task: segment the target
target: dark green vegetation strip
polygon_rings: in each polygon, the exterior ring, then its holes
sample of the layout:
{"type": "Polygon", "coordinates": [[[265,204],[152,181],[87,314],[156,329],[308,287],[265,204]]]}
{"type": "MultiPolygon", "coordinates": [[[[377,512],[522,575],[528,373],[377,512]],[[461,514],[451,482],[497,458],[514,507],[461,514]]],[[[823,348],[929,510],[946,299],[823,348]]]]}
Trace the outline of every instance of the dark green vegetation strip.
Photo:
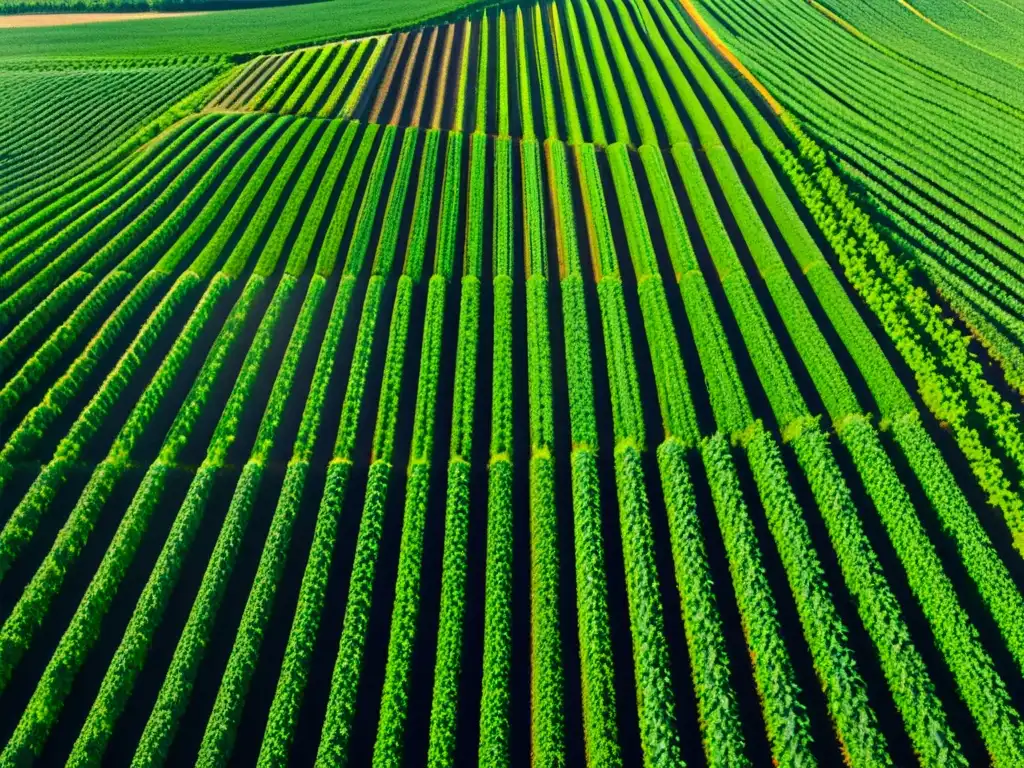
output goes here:
{"type": "MultiPolygon", "coordinates": [[[[695,30],[696,10],[669,0],[558,0],[381,38],[256,57],[212,80],[115,149],[0,199],[0,422],[0,588],[14,596],[0,628],[1,765],[48,761],[93,764],[134,754],[134,764],[407,764],[737,766],[1021,765],[1024,599],[1018,586],[1024,539],[1020,411],[917,273],[859,206],[822,150],[794,123],[770,124],[695,30]]],[[[82,62],[18,65],[5,108],[88,122],[82,62]],[[67,73],[67,89],[52,90],[47,78],[67,73]]],[[[134,65],[104,59],[95,65],[132,99],[134,65]]],[[[199,58],[148,61],[153,70],[224,65],[199,58]]],[[[10,119],[10,145],[29,150],[33,131],[10,119]]],[[[975,297],[977,288],[952,280],[942,288],[975,297]]],[[[740,0],[714,0],[738,21],[740,0]]],[[[1011,115],[991,96],[983,113],[1011,115]]]]}

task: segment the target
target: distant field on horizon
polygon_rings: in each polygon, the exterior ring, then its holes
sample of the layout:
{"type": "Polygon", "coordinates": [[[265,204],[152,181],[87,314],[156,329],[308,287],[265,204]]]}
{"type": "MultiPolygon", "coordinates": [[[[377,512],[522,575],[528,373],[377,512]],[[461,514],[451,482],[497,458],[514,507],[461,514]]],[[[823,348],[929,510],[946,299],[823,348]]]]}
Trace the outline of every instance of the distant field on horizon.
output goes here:
{"type": "Polygon", "coordinates": [[[326,0],[317,3],[216,11],[216,21],[195,17],[165,18],[118,22],[116,29],[101,24],[0,30],[0,66],[4,60],[123,56],[136,58],[181,55],[221,55],[254,53],[386,31],[415,25],[480,3],[473,0],[326,0]]]}

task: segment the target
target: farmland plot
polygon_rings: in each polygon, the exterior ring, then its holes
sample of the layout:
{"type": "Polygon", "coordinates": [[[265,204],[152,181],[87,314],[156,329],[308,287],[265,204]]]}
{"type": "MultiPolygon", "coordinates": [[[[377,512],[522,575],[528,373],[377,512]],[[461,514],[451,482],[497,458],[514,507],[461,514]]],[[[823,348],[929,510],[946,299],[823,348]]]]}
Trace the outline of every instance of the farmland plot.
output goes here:
{"type": "Polygon", "coordinates": [[[372,764],[825,766],[1024,764],[1023,440],[1016,407],[877,231],[811,137],[768,120],[682,7],[663,0],[564,0],[489,10],[452,23],[252,58],[150,141],[35,200],[12,203],[0,242],[0,742],[0,764],[372,764]]]}

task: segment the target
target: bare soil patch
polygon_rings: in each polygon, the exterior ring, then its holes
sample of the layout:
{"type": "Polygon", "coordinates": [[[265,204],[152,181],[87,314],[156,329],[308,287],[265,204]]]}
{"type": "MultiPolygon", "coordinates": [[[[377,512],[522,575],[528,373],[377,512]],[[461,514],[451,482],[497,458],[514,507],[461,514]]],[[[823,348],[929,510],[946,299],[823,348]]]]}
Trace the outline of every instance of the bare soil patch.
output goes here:
{"type": "Polygon", "coordinates": [[[120,21],[191,16],[206,14],[206,11],[174,12],[165,12],[145,11],[143,12],[106,13],[49,13],[4,15],[0,16],[0,29],[39,27],[64,26],[102,22],[120,21]]]}

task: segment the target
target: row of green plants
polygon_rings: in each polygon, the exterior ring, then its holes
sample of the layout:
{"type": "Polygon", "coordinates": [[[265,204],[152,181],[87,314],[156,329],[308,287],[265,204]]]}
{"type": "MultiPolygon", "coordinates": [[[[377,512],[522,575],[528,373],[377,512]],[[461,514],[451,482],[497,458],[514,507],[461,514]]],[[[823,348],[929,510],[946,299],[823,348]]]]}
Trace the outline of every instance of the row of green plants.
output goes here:
{"type": "MultiPolygon", "coordinates": [[[[59,315],[78,294],[98,280],[97,288],[77,306],[61,326],[62,333],[58,337],[64,346],[78,335],[87,319],[98,315],[115,289],[142,271],[153,254],[179,237],[186,222],[194,216],[193,207],[211,187],[221,182],[229,183],[223,176],[237,153],[243,151],[265,125],[240,123],[230,127],[206,147],[199,160],[205,163],[217,158],[198,180],[185,173],[170,185],[153,207],[134,220],[118,235],[101,247],[69,276],[50,290],[46,298],[29,311],[0,343],[0,359],[12,360],[38,334],[55,315],[59,315]],[[185,188],[188,192],[174,210],[161,221],[161,201],[180,196],[185,188]],[[126,255],[125,251],[142,234],[145,238],[126,255]]],[[[24,366],[21,371],[27,375],[15,385],[24,389],[32,386],[42,372],[41,367],[24,366]]],[[[7,390],[14,380],[4,385],[7,390]]]]}
{"type": "MultiPolygon", "coordinates": [[[[893,424],[893,435],[949,535],[957,542],[964,563],[997,621],[1004,638],[1016,658],[1020,658],[1018,634],[1014,628],[1022,607],[1010,585],[1009,574],[998,558],[975,513],[971,511],[948,466],[921,425],[912,401],[852,304],[812,238],[796,216],[760,150],[751,147],[741,153],[759,190],[827,316],[856,363],[879,408],[883,426],[893,424]]],[[[749,145],[750,137],[726,103],[717,83],[710,78],[703,64],[676,33],[676,46],[718,110],[733,145],[749,145]]],[[[745,112],[755,125],[762,126],[760,137],[769,136],[763,130],[763,121],[748,108],[745,112]]],[[[666,12],[659,4],[653,4],[661,19],[667,20],[666,12]]],[[[732,80],[719,79],[729,87],[732,80]]]]}
{"type": "Polygon", "coordinates": [[[60,186],[71,175],[88,167],[93,160],[107,152],[124,156],[123,142],[138,146],[145,141],[136,141],[137,132],[181,100],[216,83],[219,74],[227,70],[223,61],[204,64],[160,67],[115,71],[96,70],[74,73],[48,73],[19,79],[35,81],[41,88],[19,104],[10,104],[9,118],[13,120],[0,143],[4,157],[4,177],[0,184],[0,211],[7,212],[41,194],[60,186]]]}
{"type": "MultiPolygon", "coordinates": [[[[0,680],[7,681],[13,668],[30,645],[35,633],[93,527],[98,513],[118,480],[127,468],[136,441],[144,432],[156,408],[175,381],[192,346],[208,322],[215,307],[232,281],[224,276],[215,276],[155,374],[129,415],[106,457],[97,467],[42,564],[22,593],[0,632],[0,680]]],[[[43,510],[40,501],[33,505],[25,504],[31,489],[15,509],[0,535],[4,543],[3,571],[8,570],[25,541],[33,534],[43,510]]],[[[68,437],[58,447],[57,454],[68,461],[68,437]]],[[[40,478],[51,476],[47,466],[40,478]]],[[[123,365],[127,357],[123,357],[118,365],[123,365]]]]}
{"type": "MultiPolygon", "coordinates": [[[[13,620],[7,637],[25,648],[32,634],[29,625],[38,626],[43,619],[68,570],[74,562],[117,480],[130,465],[133,446],[177,375],[196,335],[207,319],[217,299],[227,290],[234,276],[219,271],[212,279],[202,299],[115,439],[104,461],[100,463],[68,518],[56,541],[15,609],[18,618],[13,620]]],[[[45,467],[39,479],[46,478],[51,488],[44,488],[31,499],[27,495],[22,503],[35,522],[45,512],[56,493],[58,483],[64,482],[63,462],[57,462],[54,472],[45,467]]],[[[124,387],[123,377],[111,374],[83,415],[96,408],[109,412],[113,402],[111,387],[124,387]]],[[[177,292],[199,284],[206,276],[193,265],[176,284],[177,292]]],[[[28,527],[21,515],[10,518],[11,531],[21,530],[18,538],[23,539],[34,532],[35,523],[28,527]]],[[[83,440],[77,439],[69,443],[66,437],[58,449],[58,457],[66,453],[66,445],[78,455],[83,440]]],[[[142,362],[137,342],[122,359],[135,366],[142,362]]],[[[98,423],[96,416],[76,422],[85,430],[94,431],[98,423]]],[[[168,302],[170,294],[157,309],[145,328],[151,326],[153,318],[160,316],[162,306],[168,302]]],[[[249,161],[258,148],[254,145],[245,155],[249,161]]],[[[186,253],[180,248],[177,252],[178,260],[186,253]]],[[[68,373],[75,374],[76,368],[74,364],[68,373]]],[[[19,548],[12,551],[11,558],[15,557],[19,548]]],[[[147,338],[141,331],[138,340],[147,338]]],[[[73,380],[80,380],[83,375],[75,375],[73,380]]]]}
{"type": "Polygon", "coordinates": [[[519,144],[522,173],[524,262],[526,266],[526,324],[530,458],[529,463],[531,564],[531,669],[532,753],[538,761],[551,765],[565,764],[564,691],[562,637],[559,614],[560,550],[555,492],[555,479],[553,381],[549,315],[548,254],[546,244],[544,162],[540,144],[524,141],[519,144]]]}
{"type": "Polygon", "coordinates": [[[994,765],[1009,766],[1019,764],[1023,759],[1024,740],[1019,717],[1011,704],[1006,685],[998,673],[991,657],[983,647],[976,628],[961,603],[934,547],[928,537],[906,490],[901,483],[872,426],[865,418],[853,416],[847,419],[838,426],[838,437],[850,454],[907,575],[909,585],[931,626],[936,643],[958,684],[960,694],[974,718],[994,765]]]}
{"type": "Polygon", "coordinates": [[[476,395],[478,348],[483,260],[483,228],[486,224],[485,197],[487,178],[487,137],[475,131],[470,137],[463,274],[460,283],[460,300],[452,402],[451,433],[446,481],[445,519],[441,577],[441,592],[431,704],[427,764],[432,768],[451,765],[455,759],[459,684],[463,646],[463,624],[465,619],[470,486],[476,395]]]}
{"type": "MultiPolygon", "coordinates": [[[[115,726],[127,705],[161,624],[173,591],[181,577],[187,554],[193,544],[205,514],[214,483],[226,463],[228,452],[244,414],[253,384],[263,371],[263,362],[282,312],[296,285],[294,278],[285,276],[276,289],[247,354],[232,391],[218,421],[202,462],[192,479],[155,564],[140,595],[123,636],[110,662],[98,692],[71,752],[71,761],[101,760],[106,751],[115,726]]],[[[143,739],[137,759],[162,759],[143,739]]],[[[246,483],[251,470],[239,476],[239,485],[246,483]]],[[[199,596],[203,602],[215,595],[204,595],[201,589],[199,596]]],[[[207,578],[207,590],[214,586],[207,578]]]]}
{"type": "MultiPolygon", "coordinates": [[[[685,616],[695,618],[692,602],[714,603],[708,593],[699,587],[711,581],[706,555],[694,560],[691,555],[703,555],[693,492],[684,456],[685,447],[694,445],[699,431],[675,332],[628,151],[622,144],[609,146],[608,156],[636,279],[667,440],[657,452],[674,546],[673,554],[685,616]],[[686,551],[681,545],[687,540],[696,540],[698,549],[686,551]]],[[[750,652],[774,759],[780,764],[799,765],[812,762],[809,727],[791,660],[783,642],[774,600],[726,437],[719,433],[701,442],[701,452],[727,554],[744,632],[750,652]]],[[[746,764],[732,688],[725,669],[713,670],[707,683],[695,681],[695,689],[711,694],[700,702],[702,711],[724,715],[724,722],[710,719],[704,745],[712,760],[724,764],[746,764]],[[734,735],[722,741],[720,737],[728,732],[734,735]]],[[[718,647],[725,647],[719,618],[713,614],[702,629],[716,630],[718,647]]],[[[692,667],[705,675],[706,656],[693,655],[692,667]]],[[[687,631],[693,637],[697,626],[687,631]]]]}
{"type": "MultiPolygon", "coordinates": [[[[38,683],[6,748],[4,759],[23,760],[39,754],[70,693],[76,677],[99,636],[103,620],[138,549],[150,518],[170,480],[177,458],[200,417],[228,354],[243,329],[249,313],[264,288],[265,281],[257,276],[250,278],[215,341],[164,441],[157,459],[147,470],[81,600],[38,683]]],[[[67,525],[74,526],[81,515],[98,515],[86,500],[74,509],[67,525]]]]}
{"type": "MultiPolygon", "coordinates": [[[[405,366],[413,289],[420,276],[425,241],[412,236],[407,249],[404,268],[398,280],[390,324],[368,477],[345,606],[344,619],[317,756],[317,765],[342,765],[346,763],[365,646],[384,516],[391,481],[395,426],[398,418],[402,374],[405,366]]],[[[388,279],[397,246],[397,239],[413,170],[413,158],[420,135],[414,130],[408,130],[403,137],[396,173],[387,202],[368,288],[369,293],[377,280],[382,285],[388,279]]],[[[430,131],[425,137],[415,191],[414,218],[421,230],[430,210],[440,134],[430,131]]],[[[344,437],[349,444],[340,446],[344,452],[334,456],[353,460],[354,432],[344,437]]],[[[376,326],[375,310],[371,315],[364,313],[361,325],[376,326]]],[[[365,337],[372,343],[372,334],[365,337]]]]}
{"type": "MultiPolygon", "coordinates": [[[[137,765],[160,765],[165,763],[180,721],[190,700],[193,687],[207,647],[211,641],[218,612],[223,601],[266,469],[268,455],[277,435],[285,409],[288,405],[300,356],[309,336],[310,327],[323,295],[323,280],[311,280],[280,364],[248,459],[240,473],[226,514],[185,625],[178,638],[174,653],[135,751],[133,763],[137,765]]],[[[282,277],[280,285],[290,285],[286,294],[278,289],[275,300],[280,296],[284,302],[295,289],[296,277],[287,274],[282,277]]]]}
{"type": "MultiPolygon", "coordinates": [[[[333,372],[337,352],[352,296],[354,280],[340,281],[317,358],[315,369],[279,497],[232,649],[200,747],[197,764],[205,766],[224,765],[229,760],[237,735],[237,727],[260,652],[261,641],[272,614],[275,596],[285,567],[294,523],[299,511],[322,416],[322,411],[333,372]]],[[[323,206],[313,206],[319,213],[306,218],[299,238],[310,241],[322,218],[323,206]]],[[[307,247],[293,251],[292,259],[298,251],[305,254],[300,262],[290,260],[285,270],[290,274],[301,274],[310,253],[307,247]]],[[[326,277],[313,273],[307,295],[322,294],[327,290],[326,277]]],[[[269,748],[280,743],[279,733],[268,727],[265,743],[269,748]]],[[[353,165],[347,185],[356,183],[364,167],[353,165]]],[[[332,163],[346,154],[349,145],[345,143],[345,149],[332,156],[332,163]]],[[[350,205],[336,214],[347,219],[351,209],[350,205]]]]}
{"type": "Polygon", "coordinates": [[[156,159],[164,156],[164,152],[182,138],[186,131],[202,130],[195,125],[208,126],[213,119],[209,116],[192,116],[182,120],[166,131],[148,146],[139,150],[112,167],[99,163],[94,164],[53,191],[41,195],[32,203],[17,207],[0,219],[5,229],[0,235],[0,267],[5,271],[15,264],[19,259],[102,200],[124,186],[156,159]]]}
{"type": "Polygon", "coordinates": [[[569,156],[563,143],[548,139],[544,144],[549,192],[554,218],[568,390],[571,449],[570,453],[578,626],[583,698],[584,734],[588,764],[621,766],[609,619],[607,577],[605,572],[597,451],[598,445],[589,332],[571,186],[572,180],[569,156]]]}
{"type": "MultiPolygon", "coordinates": [[[[45,464],[0,532],[0,579],[7,572],[15,559],[34,534],[42,516],[64,483],[69,467],[81,457],[90,440],[105,422],[110,419],[121,395],[145,361],[150,350],[173,319],[178,309],[202,285],[201,277],[186,271],[175,283],[149,316],[122,356],[114,365],[92,398],[76,418],[65,437],[61,439],[50,460],[45,464]]],[[[0,453],[0,472],[8,477],[15,462],[26,457],[35,442],[43,436],[42,429],[59,415],[64,391],[56,385],[50,392],[50,398],[34,408],[29,417],[9,439],[0,453]]]]}
{"type": "MultiPolygon", "coordinates": [[[[399,561],[388,646],[388,655],[373,760],[378,767],[401,763],[403,755],[405,724],[410,715],[408,711],[410,679],[419,608],[422,560],[434,448],[434,428],[441,363],[446,297],[456,257],[452,228],[457,221],[460,203],[462,141],[460,135],[448,134],[439,212],[440,228],[448,233],[438,237],[434,261],[434,274],[429,278],[417,387],[412,445],[407,471],[399,561]]],[[[414,229],[418,232],[416,251],[421,257],[426,251],[427,218],[431,210],[429,196],[417,197],[414,229]]],[[[426,141],[437,142],[438,132],[430,132],[426,141]]]]}
{"type": "MultiPolygon", "coordinates": [[[[533,19],[533,34],[537,76],[540,85],[542,122],[544,126],[545,135],[549,137],[557,136],[559,132],[556,105],[555,87],[552,75],[552,68],[549,61],[546,39],[545,10],[540,3],[533,5],[532,15],[533,19]]],[[[563,92],[559,93],[563,109],[567,116],[566,120],[569,125],[573,125],[574,104],[571,90],[567,93],[563,92]]],[[[527,90],[529,82],[529,71],[523,73],[527,79],[520,80],[519,91],[527,90]]],[[[515,47],[525,49],[526,36],[520,35],[515,47]]],[[[571,136],[577,143],[582,140],[580,134],[575,134],[571,136]]],[[[555,34],[556,30],[552,25],[551,30],[555,34]]]]}
{"type": "MultiPolygon", "coordinates": [[[[259,765],[278,764],[287,760],[310,671],[312,653],[322,618],[329,571],[334,552],[338,524],[352,469],[353,438],[344,425],[357,423],[363,403],[369,354],[381,298],[380,283],[371,279],[364,297],[353,359],[348,375],[336,439],[317,513],[313,538],[305,565],[296,612],[293,618],[260,752],[259,765]]],[[[354,224],[352,244],[346,256],[331,321],[343,325],[370,243],[370,235],[381,198],[382,179],[391,161],[396,133],[395,128],[385,128],[377,145],[377,152],[354,224]]],[[[349,175],[332,225],[342,230],[351,212],[360,175],[349,175]]],[[[330,277],[338,250],[326,256],[323,249],[315,274],[330,277]]],[[[306,444],[305,460],[309,461],[315,435],[302,432],[299,439],[306,444]]],[[[366,131],[357,156],[375,143],[375,132],[366,131]]]]}
{"type": "MultiPolygon", "coordinates": [[[[137,546],[149,516],[156,504],[178,451],[183,447],[192,424],[202,410],[202,396],[197,401],[186,401],[166,441],[159,460],[151,468],[140,488],[149,492],[146,496],[137,494],[108,553],[109,567],[102,574],[108,578],[107,594],[88,592],[76,617],[80,632],[95,632],[95,628],[89,625],[82,611],[88,604],[93,610],[100,607],[99,620],[105,607],[104,602],[112,598],[111,587],[115,588],[137,546]]],[[[258,271],[250,280],[250,284],[217,341],[193,388],[193,393],[202,385],[208,391],[230,345],[239,332],[241,323],[265,279],[274,270],[274,262],[258,264],[258,271]]],[[[200,479],[184,505],[186,510],[179,519],[180,537],[174,546],[165,552],[163,561],[171,574],[175,573],[174,552],[186,547],[189,531],[201,517],[209,482],[223,463],[226,446],[222,444],[219,456],[208,455],[209,460],[197,475],[200,479]]],[[[95,748],[102,750],[104,746],[103,724],[110,719],[103,712],[109,710],[115,718],[117,709],[132,681],[121,678],[111,678],[108,672],[107,685],[89,721],[94,729],[92,736],[83,736],[81,741],[86,752],[95,748]]],[[[90,491],[83,495],[82,503],[72,516],[75,525],[69,532],[88,530],[89,516],[96,515],[110,489],[105,487],[110,478],[98,476],[90,491]]],[[[120,650],[118,658],[143,654],[153,627],[136,622],[136,633],[131,632],[120,650]]],[[[263,163],[263,174],[256,173],[236,203],[236,208],[244,212],[252,198],[263,184],[263,179],[274,164],[274,157],[266,156],[263,163]]],[[[219,285],[242,272],[249,257],[245,249],[236,249],[214,281],[219,285]]],[[[216,256],[210,258],[207,250],[217,254],[224,247],[220,245],[204,251],[197,256],[186,276],[198,277],[195,269],[212,267],[216,262],[216,256]]],[[[279,313],[287,297],[287,285],[294,285],[295,279],[288,277],[271,305],[271,314],[279,313]]],[[[269,210],[253,217],[248,224],[251,229],[260,230],[266,228],[269,210]]],[[[159,588],[155,587],[145,593],[157,604],[166,599],[166,584],[159,588]]],[[[62,699],[65,694],[41,684],[36,696],[62,699]]],[[[295,163],[289,162],[302,156],[304,148],[293,146],[285,167],[292,171],[295,163]]],[[[262,335],[257,334],[257,342],[261,339],[264,346],[268,344],[272,331],[267,325],[262,335]]],[[[221,438],[222,443],[231,441],[234,427],[221,425],[228,433],[221,438]]],[[[244,391],[234,399],[239,409],[245,402],[244,391]]],[[[258,373],[257,369],[245,368],[251,381],[258,373]]],[[[257,360],[262,353],[258,343],[252,350],[257,360]]],[[[225,218],[238,224],[242,215],[229,216],[225,218]]],[[[240,414],[236,411],[231,416],[232,424],[236,424],[240,414]]],[[[290,143],[285,141],[275,147],[279,152],[290,143]]],[[[65,668],[59,666],[54,669],[55,674],[61,674],[65,668]]],[[[68,660],[72,667],[72,678],[76,662],[73,658],[68,660]]],[[[188,251],[181,249],[176,258],[180,258],[188,251]]],[[[74,619],[68,633],[77,628],[74,619]]],[[[151,401],[148,406],[149,412],[155,409],[151,401]]],[[[249,253],[254,239],[250,238],[249,253]]],[[[59,554],[62,550],[55,548],[55,554],[59,554]]],[[[66,633],[65,640],[72,636],[66,633]]]]}
{"type": "MultiPolygon", "coordinates": [[[[818,146],[789,119],[786,128],[794,137],[793,150],[786,147],[749,100],[720,70],[716,80],[729,92],[767,151],[793,184],[832,246],[848,279],[880,321],[916,377],[923,402],[936,417],[952,427],[960,448],[992,505],[999,509],[1018,543],[1023,505],[1000,462],[988,447],[978,429],[968,424],[969,412],[975,411],[1015,465],[1020,465],[1015,435],[1017,431],[1008,405],[985,378],[979,362],[970,355],[966,338],[943,319],[928,294],[919,287],[910,271],[879,236],[866,214],[858,207],[818,146]]],[[[715,70],[716,62],[706,61],[707,68],[715,70]]]]}
{"type": "MultiPolygon", "coordinates": [[[[930,754],[932,758],[960,755],[959,749],[920,655],[914,650],[897,602],[886,582],[849,495],[849,490],[820,431],[813,421],[769,325],[755,297],[734,249],[723,248],[712,251],[728,300],[747,349],[785,439],[791,440],[801,465],[811,485],[844,574],[847,586],[858,598],[858,612],[880,656],[883,669],[910,738],[921,754],[930,754]],[[899,655],[892,652],[894,641],[903,645],[899,655]],[[932,740],[928,734],[943,733],[943,741],[932,740]],[[897,642],[890,633],[896,633],[901,637],[897,642]]],[[[706,182],[693,172],[699,169],[689,144],[679,144],[671,149],[700,222],[717,216],[706,182]]],[[[716,225],[701,223],[701,230],[716,225]]]]}
{"type": "Polygon", "coordinates": [[[90,209],[84,216],[80,216],[35,247],[31,243],[33,239],[15,243],[12,256],[16,259],[0,278],[6,297],[0,305],[0,318],[10,323],[24,308],[54,288],[62,278],[80,264],[85,257],[107,238],[119,232],[176,176],[198,156],[209,141],[232,121],[215,118],[207,121],[193,123],[148,166],[90,209]]]}
{"type": "MultiPolygon", "coordinates": [[[[865,686],[845,637],[847,632],[838,615],[800,507],[789,484],[779,449],[771,435],[754,419],[722,325],[695,254],[660,151],[650,147],[641,147],[639,153],[655,200],[658,216],[680,288],[684,307],[702,365],[718,430],[744,443],[768,523],[779,550],[809,648],[836,727],[837,737],[853,765],[889,765],[886,745],[866,697],[865,686]]],[[[685,537],[671,517],[674,507],[666,490],[673,544],[678,569],[699,557],[683,548],[700,539],[685,537]]],[[[720,220],[706,215],[698,223],[706,243],[729,242],[720,220]]],[[[684,460],[680,444],[673,442],[659,447],[659,462],[671,460],[660,453],[671,450],[675,461],[684,460]]],[[[706,643],[714,636],[707,630],[696,633],[694,642],[706,643]]],[[[723,461],[728,458],[722,449],[717,452],[723,461]]],[[[720,737],[711,744],[729,743],[720,737]]],[[[703,619],[708,610],[695,614],[703,619]]]]}
{"type": "Polygon", "coordinates": [[[490,446],[489,455],[484,606],[484,645],[480,724],[479,761],[489,765],[510,765],[510,687],[512,647],[513,489],[513,278],[515,267],[515,237],[513,215],[513,144],[509,139],[499,137],[494,142],[492,244],[492,370],[490,446]]]}
{"type": "MultiPolygon", "coordinates": [[[[963,264],[973,262],[998,272],[1001,264],[1014,269],[1012,254],[1021,247],[1018,232],[1022,216],[1011,190],[1016,170],[1005,170],[1008,145],[1005,124],[978,103],[974,95],[958,94],[929,77],[920,77],[901,64],[899,74],[874,70],[843,41],[812,33],[802,15],[785,9],[781,18],[792,27],[793,45],[780,49],[778,58],[766,60],[753,54],[759,71],[794,111],[804,116],[815,135],[834,144],[861,179],[875,205],[901,237],[915,240],[918,249],[938,259],[926,271],[952,279],[963,264]],[[811,89],[794,89],[781,72],[805,69],[805,61],[794,50],[827,56],[834,64],[815,76],[822,82],[811,89]],[[886,121],[872,120],[873,109],[888,102],[892,87],[904,95],[886,113],[886,121]],[[963,168],[969,169],[971,184],[961,180],[963,168]],[[970,111],[978,115],[972,123],[963,119],[970,111]],[[822,88],[843,94],[840,102],[822,88]]],[[[736,15],[742,34],[774,48],[763,11],[730,3],[730,13],[736,15]]]]}
{"type": "Polygon", "coordinates": [[[584,145],[578,148],[577,160],[591,249],[606,356],[609,388],[611,395],[615,443],[613,451],[633,654],[641,744],[647,765],[674,765],[682,761],[676,717],[676,707],[654,551],[653,533],[641,455],[645,442],[642,408],[624,295],[604,192],[592,153],[584,145]]]}

